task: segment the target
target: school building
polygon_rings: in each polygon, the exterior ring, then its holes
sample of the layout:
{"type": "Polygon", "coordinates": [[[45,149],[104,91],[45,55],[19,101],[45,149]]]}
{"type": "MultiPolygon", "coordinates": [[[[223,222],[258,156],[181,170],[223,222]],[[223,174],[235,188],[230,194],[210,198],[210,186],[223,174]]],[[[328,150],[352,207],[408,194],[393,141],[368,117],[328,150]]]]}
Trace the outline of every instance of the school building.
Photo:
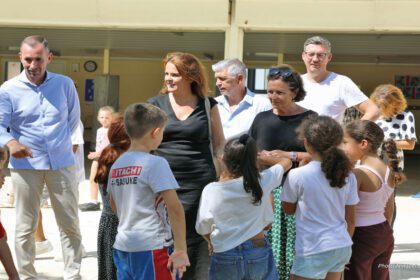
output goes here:
{"type": "MultiPolygon", "coordinates": [[[[92,95],[92,80],[103,75],[117,76],[116,88],[111,89],[121,111],[134,102],[145,101],[159,92],[163,81],[162,59],[167,52],[180,51],[195,53],[203,62],[209,74],[210,88],[215,89],[211,64],[225,58],[237,57],[243,60],[249,68],[268,68],[279,63],[290,64],[302,73],[306,70],[300,56],[305,38],[316,35],[326,36],[332,43],[333,58],[328,69],[351,77],[368,96],[378,84],[397,83],[404,88],[410,107],[417,119],[417,131],[420,132],[420,22],[417,17],[420,10],[420,1],[402,0],[194,0],[171,1],[167,0],[75,0],[69,1],[57,0],[21,1],[3,1],[0,19],[0,83],[21,70],[17,55],[21,41],[25,36],[37,34],[47,37],[54,55],[49,70],[70,76],[77,83],[82,109],[82,119],[88,129],[92,127],[96,113],[92,95]]],[[[95,92],[97,99],[101,93],[95,92]]]]}

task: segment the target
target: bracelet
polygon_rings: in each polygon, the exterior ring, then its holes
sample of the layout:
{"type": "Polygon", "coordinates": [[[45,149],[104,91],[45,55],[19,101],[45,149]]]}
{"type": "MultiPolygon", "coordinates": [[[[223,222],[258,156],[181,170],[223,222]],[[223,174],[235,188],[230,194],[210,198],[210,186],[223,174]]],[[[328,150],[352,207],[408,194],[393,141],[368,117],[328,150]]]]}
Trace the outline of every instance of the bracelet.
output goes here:
{"type": "Polygon", "coordinates": [[[297,153],[294,151],[292,151],[291,154],[291,159],[293,162],[297,161],[297,153]]]}

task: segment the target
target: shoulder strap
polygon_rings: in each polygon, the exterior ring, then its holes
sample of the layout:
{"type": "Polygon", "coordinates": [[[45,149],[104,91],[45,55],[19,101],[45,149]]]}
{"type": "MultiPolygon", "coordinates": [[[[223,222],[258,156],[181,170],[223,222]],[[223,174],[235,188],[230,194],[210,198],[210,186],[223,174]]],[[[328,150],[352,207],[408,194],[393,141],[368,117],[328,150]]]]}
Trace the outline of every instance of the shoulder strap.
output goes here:
{"type": "Polygon", "coordinates": [[[212,135],[211,121],[210,110],[211,112],[210,102],[208,97],[205,97],[204,99],[205,105],[205,109],[207,117],[208,123],[209,138],[210,146],[210,150],[212,155],[214,154],[213,150],[212,135]]]}
{"type": "MultiPolygon", "coordinates": [[[[366,169],[370,171],[376,175],[380,180],[383,185],[385,182],[384,180],[376,170],[369,166],[365,165],[358,165],[354,168],[362,169],[366,169]]],[[[387,169],[387,171],[386,178],[389,174],[388,173],[389,169],[387,169]]]]}
{"type": "Polygon", "coordinates": [[[390,169],[387,165],[387,168],[384,180],[385,183],[388,183],[389,176],[391,172],[390,173],[390,169]]]}

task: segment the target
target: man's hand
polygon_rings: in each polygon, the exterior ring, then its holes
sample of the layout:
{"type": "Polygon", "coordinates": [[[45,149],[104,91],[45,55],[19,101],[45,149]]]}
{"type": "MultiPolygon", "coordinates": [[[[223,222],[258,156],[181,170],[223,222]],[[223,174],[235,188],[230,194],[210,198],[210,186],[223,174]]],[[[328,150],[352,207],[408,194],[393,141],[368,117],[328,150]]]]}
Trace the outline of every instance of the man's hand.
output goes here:
{"type": "Polygon", "coordinates": [[[31,157],[32,159],[33,155],[32,152],[29,148],[24,145],[20,143],[16,140],[10,140],[6,145],[8,148],[11,156],[12,156],[19,159],[20,158],[31,157]]]}

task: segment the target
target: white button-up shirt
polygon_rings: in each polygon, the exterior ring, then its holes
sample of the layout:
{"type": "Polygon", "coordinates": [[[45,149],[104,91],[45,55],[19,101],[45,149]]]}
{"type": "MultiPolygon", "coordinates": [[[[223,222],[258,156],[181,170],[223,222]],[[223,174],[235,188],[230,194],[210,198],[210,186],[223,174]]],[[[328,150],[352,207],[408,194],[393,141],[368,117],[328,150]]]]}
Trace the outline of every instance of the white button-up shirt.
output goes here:
{"type": "Polygon", "coordinates": [[[272,109],[271,103],[265,95],[259,95],[252,92],[248,89],[246,89],[246,94],[237,107],[232,113],[226,96],[222,95],[215,98],[218,103],[218,108],[223,128],[224,134],[226,140],[239,136],[248,132],[250,127],[252,124],[255,117],[258,113],[272,109]]]}

